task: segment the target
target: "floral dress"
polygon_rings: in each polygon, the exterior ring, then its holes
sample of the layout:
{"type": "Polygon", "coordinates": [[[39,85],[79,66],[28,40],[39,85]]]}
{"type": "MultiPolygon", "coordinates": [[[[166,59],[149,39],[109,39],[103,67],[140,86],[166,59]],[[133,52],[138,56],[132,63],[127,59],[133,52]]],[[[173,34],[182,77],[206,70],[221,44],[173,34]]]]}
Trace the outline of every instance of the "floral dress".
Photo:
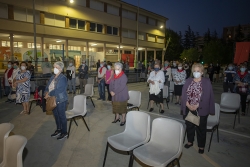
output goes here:
{"type": "Polygon", "coordinates": [[[28,80],[22,83],[18,83],[16,93],[16,103],[18,103],[29,102],[30,96],[30,78],[31,76],[29,71],[27,71],[23,73],[20,71],[19,71],[16,77],[17,82],[19,80],[25,79],[23,78],[28,78],[28,80]]]}

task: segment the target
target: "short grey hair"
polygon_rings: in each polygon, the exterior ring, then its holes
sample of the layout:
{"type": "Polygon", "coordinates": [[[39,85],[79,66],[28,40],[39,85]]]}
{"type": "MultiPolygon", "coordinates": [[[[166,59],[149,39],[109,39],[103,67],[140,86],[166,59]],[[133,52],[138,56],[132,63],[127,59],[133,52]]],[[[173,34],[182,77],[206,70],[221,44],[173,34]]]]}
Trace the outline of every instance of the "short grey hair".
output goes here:
{"type": "Polygon", "coordinates": [[[123,69],[123,64],[119,62],[117,62],[114,64],[114,68],[115,66],[119,66],[120,69],[123,69]]]}
{"type": "Polygon", "coordinates": [[[56,65],[60,67],[62,71],[64,67],[64,63],[61,61],[57,61],[59,62],[55,62],[54,65],[56,65]]]}

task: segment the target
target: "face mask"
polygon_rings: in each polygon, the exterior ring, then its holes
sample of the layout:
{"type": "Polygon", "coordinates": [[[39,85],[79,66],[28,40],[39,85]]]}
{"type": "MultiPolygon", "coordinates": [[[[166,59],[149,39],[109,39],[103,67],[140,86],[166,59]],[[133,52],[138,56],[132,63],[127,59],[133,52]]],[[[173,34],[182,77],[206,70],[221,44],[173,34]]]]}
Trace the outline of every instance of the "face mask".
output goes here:
{"type": "Polygon", "coordinates": [[[103,67],[103,64],[101,64],[100,67],[103,67]]]}
{"type": "Polygon", "coordinates": [[[85,63],[82,63],[83,66],[85,66],[85,63]]]}
{"type": "Polygon", "coordinates": [[[11,66],[12,65],[8,64],[8,68],[11,68],[11,66]]]}
{"type": "Polygon", "coordinates": [[[16,69],[17,69],[17,66],[15,64],[13,68],[16,69]]]}
{"type": "Polygon", "coordinates": [[[169,66],[168,65],[168,63],[165,63],[165,67],[169,66]]]}
{"type": "Polygon", "coordinates": [[[181,68],[183,67],[178,67],[179,70],[183,69],[181,68]]]}
{"type": "Polygon", "coordinates": [[[117,75],[121,72],[119,70],[115,70],[115,74],[117,75]]]}
{"type": "Polygon", "coordinates": [[[200,78],[201,77],[201,73],[199,72],[193,72],[194,79],[195,78],[200,78]]]}
{"type": "Polygon", "coordinates": [[[69,66],[72,66],[74,64],[70,63],[69,62],[69,66]]]}
{"type": "Polygon", "coordinates": [[[25,66],[21,66],[21,70],[25,70],[27,68],[25,66]]]}
{"type": "Polygon", "coordinates": [[[243,67],[241,68],[240,69],[241,72],[245,72],[246,69],[243,67]]]}
{"type": "Polygon", "coordinates": [[[109,69],[111,69],[111,66],[109,65],[106,67],[109,69]]]}
{"type": "Polygon", "coordinates": [[[154,68],[154,71],[157,71],[155,72],[159,71],[159,68],[154,68]]]}
{"type": "Polygon", "coordinates": [[[230,66],[230,67],[227,68],[230,70],[232,70],[234,68],[230,66]]]}
{"type": "Polygon", "coordinates": [[[56,74],[57,75],[60,71],[56,68],[54,68],[54,74],[56,74]]]}
{"type": "Polygon", "coordinates": [[[176,66],[176,63],[173,63],[173,66],[176,66]]]}

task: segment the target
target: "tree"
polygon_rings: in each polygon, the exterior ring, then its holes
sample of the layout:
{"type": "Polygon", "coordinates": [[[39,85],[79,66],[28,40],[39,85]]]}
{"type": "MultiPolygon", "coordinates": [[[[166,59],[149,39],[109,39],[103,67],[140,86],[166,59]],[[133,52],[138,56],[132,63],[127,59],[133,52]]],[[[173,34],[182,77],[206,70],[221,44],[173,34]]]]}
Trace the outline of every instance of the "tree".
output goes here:
{"type": "Polygon", "coordinates": [[[212,34],[211,39],[214,40],[218,40],[218,34],[216,30],[214,30],[214,32],[212,34]]]}
{"type": "Polygon", "coordinates": [[[209,43],[211,39],[211,35],[209,27],[207,31],[204,35],[204,39],[205,43],[209,43]]]}
{"type": "Polygon", "coordinates": [[[192,31],[189,25],[188,26],[188,30],[186,30],[184,35],[183,44],[184,49],[189,49],[191,46],[192,40],[191,42],[191,37],[192,31]]]}
{"type": "Polygon", "coordinates": [[[181,57],[180,58],[184,60],[189,62],[193,62],[197,61],[199,57],[199,53],[198,53],[197,49],[193,48],[191,48],[187,50],[186,49],[182,51],[184,52],[181,53],[181,57]]]}
{"type": "Polygon", "coordinates": [[[181,33],[179,33],[179,34],[170,29],[166,29],[166,33],[165,36],[166,40],[167,40],[171,39],[170,40],[167,47],[165,54],[165,60],[170,60],[168,61],[174,60],[178,60],[183,50],[181,37],[181,33]]]}
{"type": "Polygon", "coordinates": [[[230,63],[232,62],[233,52],[233,47],[228,44],[225,43],[219,40],[215,41],[213,40],[206,44],[205,45],[202,51],[203,61],[207,64],[211,63],[215,63],[216,62],[225,64],[230,63]]]}

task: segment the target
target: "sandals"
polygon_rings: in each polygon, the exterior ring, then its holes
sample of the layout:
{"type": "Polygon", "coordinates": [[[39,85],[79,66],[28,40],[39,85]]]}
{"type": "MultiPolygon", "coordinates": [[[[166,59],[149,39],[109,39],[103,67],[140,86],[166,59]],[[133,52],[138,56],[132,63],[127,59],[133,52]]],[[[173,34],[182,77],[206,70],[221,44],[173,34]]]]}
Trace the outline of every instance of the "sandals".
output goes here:
{"type": "Polygon", "coordinates": [[[22,110],[20,114],[22,115],[22,114],[26,115],[30,113],[29,112],[24,110],[23,111],[22,110]]]}

